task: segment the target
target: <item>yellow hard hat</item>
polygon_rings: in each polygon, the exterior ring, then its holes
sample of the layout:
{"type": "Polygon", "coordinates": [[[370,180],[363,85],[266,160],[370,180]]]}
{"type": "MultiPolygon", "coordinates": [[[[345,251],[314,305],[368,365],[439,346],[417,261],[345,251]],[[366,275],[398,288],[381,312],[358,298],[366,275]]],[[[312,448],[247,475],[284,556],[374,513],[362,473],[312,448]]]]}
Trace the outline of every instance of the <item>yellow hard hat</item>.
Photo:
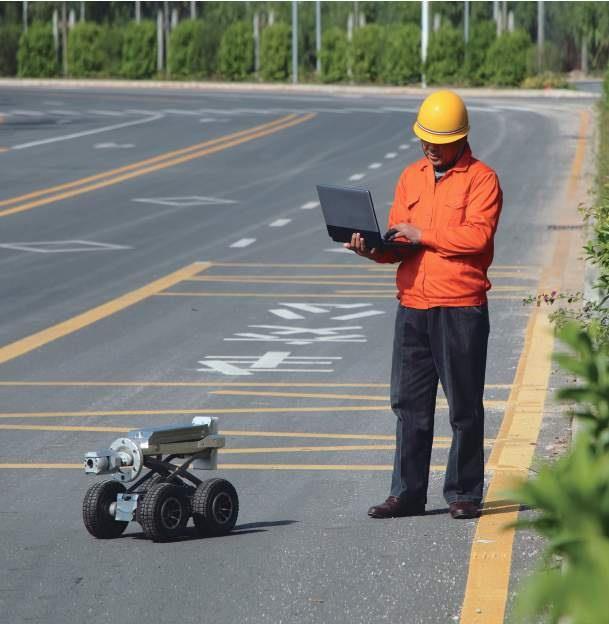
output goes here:
{"type": "Polygon", "coordinates": [[[413,126],[413,130],[416,136],[429,143],[442,144],[452,143],[466,136],[469,131],[469,126],[467,110],[463,101],[455,92],[443,90],[431,94],[421,104],[416,121],[413,126]]]}

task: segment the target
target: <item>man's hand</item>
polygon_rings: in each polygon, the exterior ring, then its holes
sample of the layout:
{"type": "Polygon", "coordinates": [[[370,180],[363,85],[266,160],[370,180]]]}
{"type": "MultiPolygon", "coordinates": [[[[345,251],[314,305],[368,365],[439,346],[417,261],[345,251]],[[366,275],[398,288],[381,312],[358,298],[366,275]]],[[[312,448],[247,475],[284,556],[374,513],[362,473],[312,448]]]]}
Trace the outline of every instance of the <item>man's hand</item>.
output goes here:
{"type": "Polygon", "coordinates": [[[421,237],[421,230],[409,224],[401,222],[403,223],[394,224],[391,231],[392,233],[389,240],[393,240],[397,238],[406,238],[410,242],[416,244],[420,243],[421,237]]]}
{"type": "Polygon", "coordinates": [[[366,258],[373,259],[376,252],[375,248],[368,250],[365,244],[365,240],[360,233],[353,233],[352,236],[351,242],[344,243],[344,247],[351,250],[355,251],[355,253],[361,256],[366,258]]]}

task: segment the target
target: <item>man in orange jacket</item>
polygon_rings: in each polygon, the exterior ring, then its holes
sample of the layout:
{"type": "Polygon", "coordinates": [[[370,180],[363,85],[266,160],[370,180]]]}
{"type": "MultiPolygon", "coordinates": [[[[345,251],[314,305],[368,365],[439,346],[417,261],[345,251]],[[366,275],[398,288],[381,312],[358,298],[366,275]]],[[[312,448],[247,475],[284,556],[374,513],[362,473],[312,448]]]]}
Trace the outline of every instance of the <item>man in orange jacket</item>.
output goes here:
{"type": "Polygon", "coordinates": [[[478,517],[482,496],[484,473],[483,439],[484,435],[483,396],[489,326],[486,292],[492,287],[486,274],[493,257],[493,241],[502,205],[502,192],[495,171],[473,157],[467,139],[469,125],[466,107],[459,96],[449,91],[439,91],[428,96],[420,107],[413,130],[420,140],[425,157],[405,168],[398,181],[388,223],[390,238],[413,243],[413,247],[405,251],[367,249],[364,239],[356,232],[346,247],[375,262],[398,263],[397,282],[399,303],[395,327],[391,381],[391,404],[397,419],[395,459],[390,494],[385,502],[371,507],[368,513],[373,519],[423,514],[425,510],[433,437],[434,417],[438,380],[442,385],[449,407],[449,417],[453,434],[444,483],[444,496],[453,518],[464,519],[478,517]]]}

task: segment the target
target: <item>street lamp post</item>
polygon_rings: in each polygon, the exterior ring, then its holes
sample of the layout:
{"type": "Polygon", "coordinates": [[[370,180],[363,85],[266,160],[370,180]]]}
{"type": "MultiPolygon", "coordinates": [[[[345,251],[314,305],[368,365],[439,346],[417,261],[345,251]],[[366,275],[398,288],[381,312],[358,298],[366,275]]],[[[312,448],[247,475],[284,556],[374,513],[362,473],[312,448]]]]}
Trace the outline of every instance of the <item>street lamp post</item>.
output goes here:
{"type": "Polygon", "coordinates": [[[292,80],[293,84],[298,84],[298,9],[297,0],[292,0],[292,80]]]}
{"type": "Polygon", "coordinates": [[[429,4],[428,0],[422,0],[421,7],[421,58],[423,70],[422,71],[422,87],[426,88],[425,64],[427,57],[427,53],[429,33],[429,4]]]}

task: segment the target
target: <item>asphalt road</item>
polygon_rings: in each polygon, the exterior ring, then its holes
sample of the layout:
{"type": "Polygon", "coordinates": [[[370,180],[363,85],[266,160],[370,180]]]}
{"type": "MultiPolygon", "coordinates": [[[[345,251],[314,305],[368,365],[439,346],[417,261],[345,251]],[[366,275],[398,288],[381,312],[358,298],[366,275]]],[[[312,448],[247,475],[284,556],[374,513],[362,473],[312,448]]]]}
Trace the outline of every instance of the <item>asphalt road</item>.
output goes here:
{"type": "MultiPolygon", "coordinates": [[[[0,607],[7,621],[52,623],[172,621],[287,623],[451,622],[459,620],[476,521],[451,521],[441,494],[450,433],[446,407],[439,396],[427,516],[374,522],[365,515],[369,505],[382,501],[388,493],[394,423],[387,401],[394,308],[393,272],[343,252],[327,236],[316,201],[315,183],[351,184],[370,188],[382,223],[386,218],[394,185],[403,167],[421,156],[411,130],[418,99],[155,91],[16,89],[0,88],[2,187],[0,193],[0,428],[0,556],[2,560],[0,607]],[[134,522],[120,540],[95,541],[80,521],[82,498],[91,481],[79,467],[85,451],[105,446],[130,428],[183,422],[207,410],[217,414],[228,441],[217,473],[231,480],[239,492],[241,509],[235,533],[218,539],[197,539],[193,533],[171,543],[152,544],[134,522]],[[135,305],[98,308],[185,267],[192,269],[168,285],[148,287],[135,305]]],[[[578,143],[579,114],[590,102],[473,100],[469,102],[474,153],[498,171],[506,198],[496,244],[490,300],[492,330],[487,377],[487,453],[497,436],[523,347],[529,310],[521,300],[537,288],[578,143]]],[[[517,538],[514,574],[519,575],[536,559],[525,538],[517,538]]]]}

